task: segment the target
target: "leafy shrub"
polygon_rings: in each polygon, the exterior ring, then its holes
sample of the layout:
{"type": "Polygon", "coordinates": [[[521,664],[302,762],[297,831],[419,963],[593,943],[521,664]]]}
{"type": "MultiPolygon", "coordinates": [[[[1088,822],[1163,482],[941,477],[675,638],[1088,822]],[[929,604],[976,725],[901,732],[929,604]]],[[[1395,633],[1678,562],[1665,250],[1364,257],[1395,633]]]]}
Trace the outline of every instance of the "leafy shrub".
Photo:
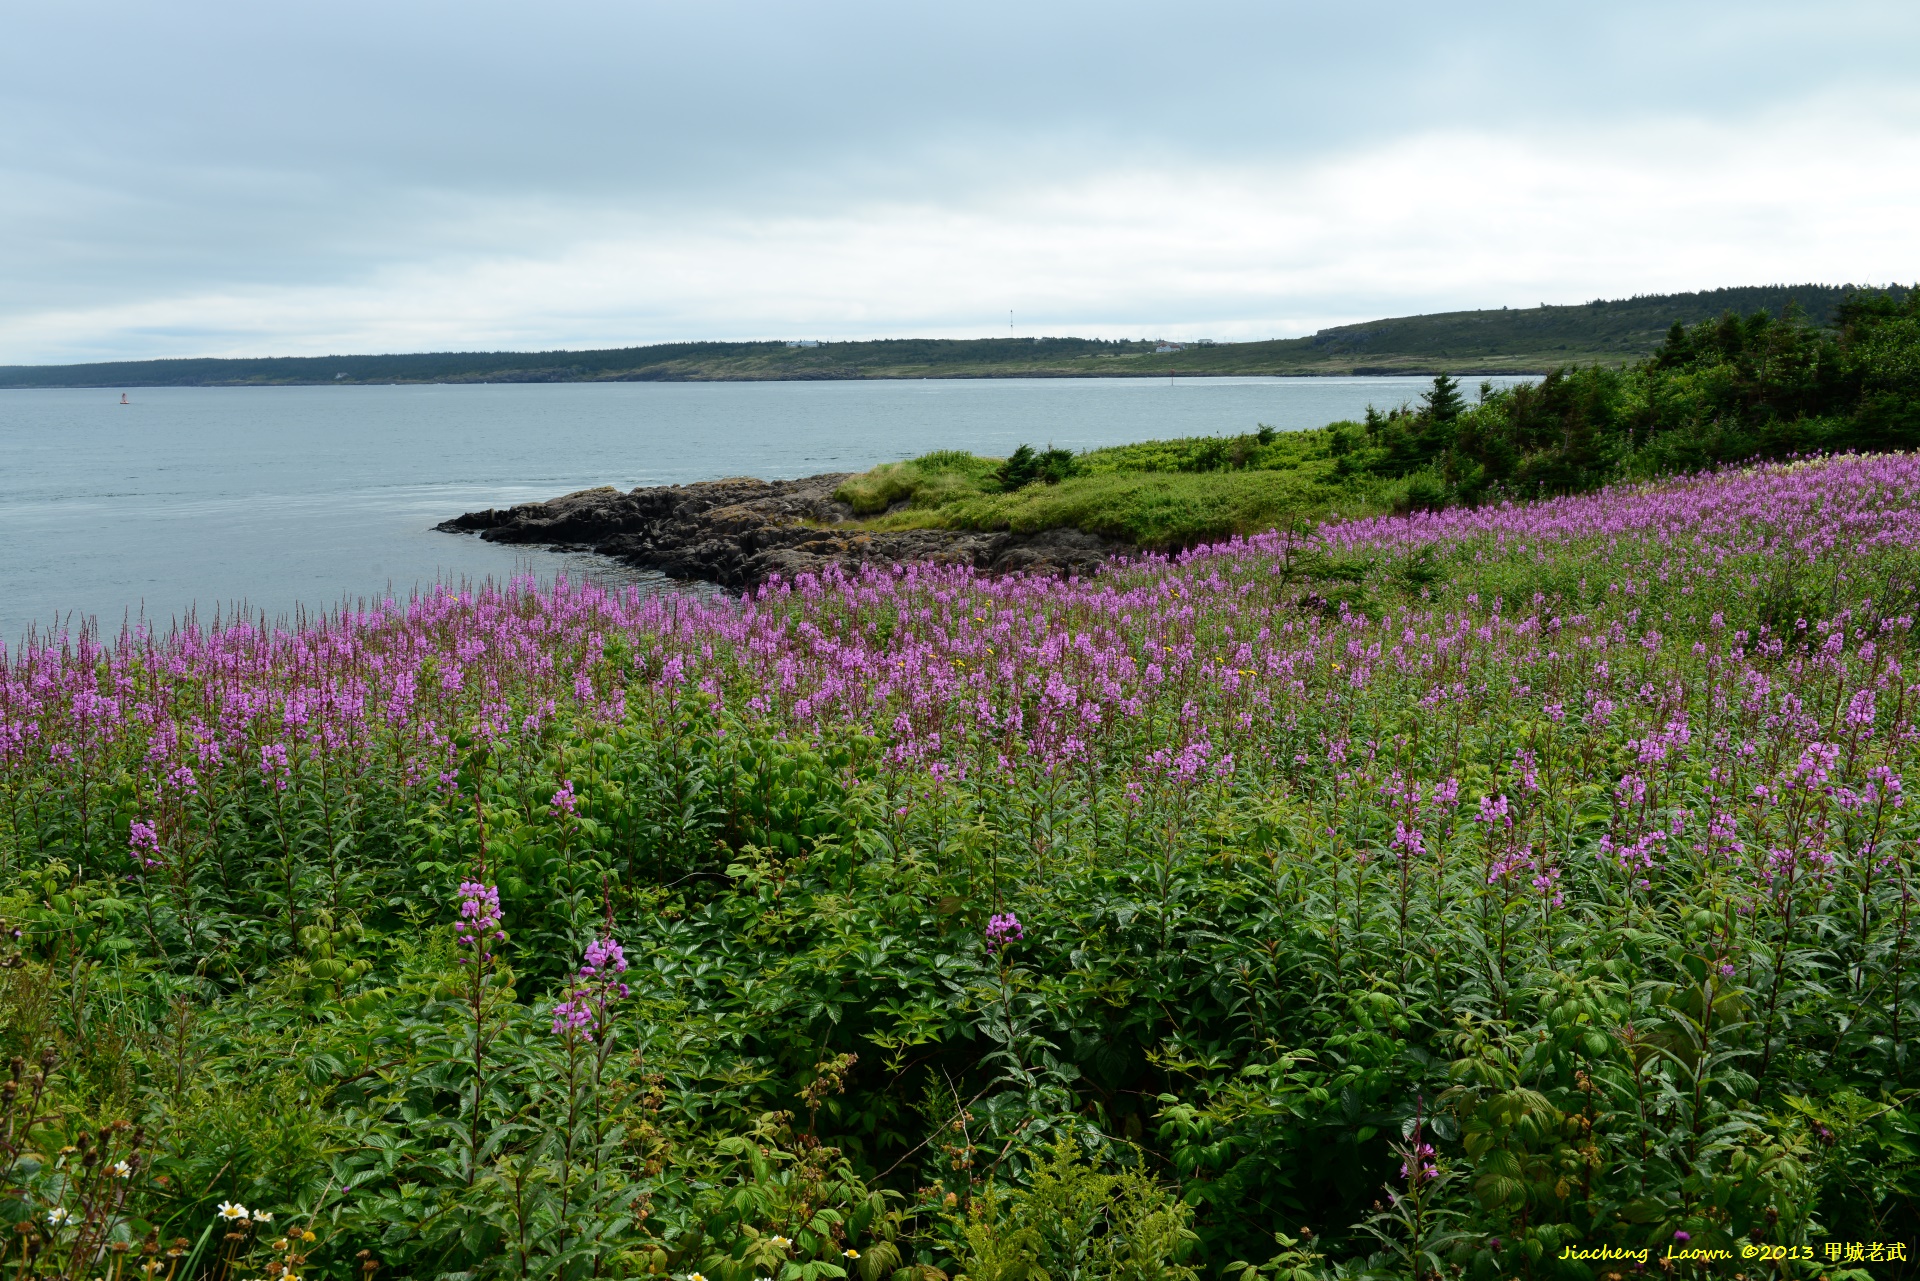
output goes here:
{"type": "Polygon", "coordinates": [[[1415,473],[1407,479],[1403,498],[1395,507],[1402,512],[1414,511],[1419,512],[1438,510],[1446,505],[1447,494],[1446,487],[1440,476],[1433,472],[1424,470],[1415,473]]]}
{"type": "Polygon", "coordinates": [[[1197,1272],[1182,1263],[1199,1239],[1190,1231],[1191,1207],[1134,1165],[1117,1173],[1104,1173],[1077,1151],[1071,1140],[1061,1139],[1036,1164],[1026,1187],[1003,1188],[991,1182],[973,1199],[967,1216],[955,1218],[954,1229],[961,1240],[955,1253],[960,1276],[972,1281],[1027,1281],[1031,1278],[1110,1278],[1116,1281],[1194,1281],[1197,1272]]]}
{"type": "Polygon", "coordinates": [[[1078,474],[1077,461],[1071,451],[1050,447],[1037,453],[1030,445],[1022,444],[1001,465],[993,475],[1001,491],[1013,492],[1035,483],[1055,485],[1078,474]]]}

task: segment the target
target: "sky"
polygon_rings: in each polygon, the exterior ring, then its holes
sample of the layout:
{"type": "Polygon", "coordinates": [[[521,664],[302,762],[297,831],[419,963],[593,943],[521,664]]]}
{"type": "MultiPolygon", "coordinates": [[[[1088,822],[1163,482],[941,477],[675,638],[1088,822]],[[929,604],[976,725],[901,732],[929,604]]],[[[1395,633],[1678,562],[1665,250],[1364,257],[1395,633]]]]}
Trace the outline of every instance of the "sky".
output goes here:
{"type": "Polygon", "coordinates": [[[1920,279],[1920,4],[1902,3],[1397,3],[832,3],[331,0],[321,3],[0,2],[0,365],[182,356],[581,348],[701,339],[1028,335],[1242,339],[1293,336],[1380,316],[1769,283],[1882,283],[1920,279]]]}

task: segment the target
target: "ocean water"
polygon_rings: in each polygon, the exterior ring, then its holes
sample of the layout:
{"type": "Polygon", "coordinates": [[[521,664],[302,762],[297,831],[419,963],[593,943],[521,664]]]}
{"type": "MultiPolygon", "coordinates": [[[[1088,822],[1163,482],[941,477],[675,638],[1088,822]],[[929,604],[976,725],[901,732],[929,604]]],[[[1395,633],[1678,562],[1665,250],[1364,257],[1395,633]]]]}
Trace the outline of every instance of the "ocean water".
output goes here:
{"type": "Polygon", "coordinates": [[[1249,378],[1164,381],[1125,379],[133,389],[125,406],[118,390],[0,390],[0,643],[94,617],[108,630],[141,617],[163,629],[188,611],[281,615],[407,592],[433,582],[534,573],[664,585],[663,579],[584,556],[501,547],[430,528],[463,511],[540,499],[603,483],[625,488],[738,475],[781,478],[864,467],[945,447],[1001,456],[1022,442],[1079,449],[1156,438],[1310,427],[1415,400],[1429,381],[1417,378],[1249,378]]]}

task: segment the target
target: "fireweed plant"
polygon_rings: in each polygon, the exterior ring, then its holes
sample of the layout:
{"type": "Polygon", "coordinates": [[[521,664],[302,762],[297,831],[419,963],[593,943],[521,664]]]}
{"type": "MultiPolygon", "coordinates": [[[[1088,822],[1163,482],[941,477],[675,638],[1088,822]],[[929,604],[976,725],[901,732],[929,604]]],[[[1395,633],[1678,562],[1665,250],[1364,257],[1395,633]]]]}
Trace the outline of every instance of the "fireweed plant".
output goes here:
{"type": "MultiPolygon", "coordinates": [[[[1561,1257],[1565,1249],[1915,1240],[1918,934],[1907,776],[1920,749],[1913,629],[1920,602],[1920,458],[1851,456],[1722,472],[1562,500],[1336,524],[1119,565],[1091,580],[996,579],[929,565],[771,584],[739,601],[514,583],[295,621],[33,640],[0,663],[0,1055],[3,1267],[25,1276],[252,1276],[297,1255],[299,1276],[667,1276],[725,1281],[1038,1276],[1602,1276],[1611,1265],[1561,1257]]],[[[1785,1260],[1747,1267],[1749,1276],[1826,1270],[1785,1260]]]]}

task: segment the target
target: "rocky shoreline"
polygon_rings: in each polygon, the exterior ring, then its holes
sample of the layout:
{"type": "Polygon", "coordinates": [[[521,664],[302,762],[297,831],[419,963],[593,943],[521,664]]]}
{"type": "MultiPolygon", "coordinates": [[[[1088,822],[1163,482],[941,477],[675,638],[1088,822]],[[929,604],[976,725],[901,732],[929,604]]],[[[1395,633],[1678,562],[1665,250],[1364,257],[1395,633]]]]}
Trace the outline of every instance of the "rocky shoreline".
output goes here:
{"type": "Polygon", "coordinates": [[[948,530],[875,531],[853,527],[854,512],[832,495],[850,473],[833,473],[786,481],[733,478],[685,485],[637,488],[624,493],[610,486],[580,491],[543,502],[467,513],[436,526],[442,532],[475,533],[487,541],[591,551],[679,578],[708,580],[733,589],[751,588],[776,574],[787,578],[837,565],[847,567],[915,561],[962,564],[990,573],[1092,574],[1112,555],[1131,550],[1126,544],[1070,529],[1029,534],[948,530]]]}

